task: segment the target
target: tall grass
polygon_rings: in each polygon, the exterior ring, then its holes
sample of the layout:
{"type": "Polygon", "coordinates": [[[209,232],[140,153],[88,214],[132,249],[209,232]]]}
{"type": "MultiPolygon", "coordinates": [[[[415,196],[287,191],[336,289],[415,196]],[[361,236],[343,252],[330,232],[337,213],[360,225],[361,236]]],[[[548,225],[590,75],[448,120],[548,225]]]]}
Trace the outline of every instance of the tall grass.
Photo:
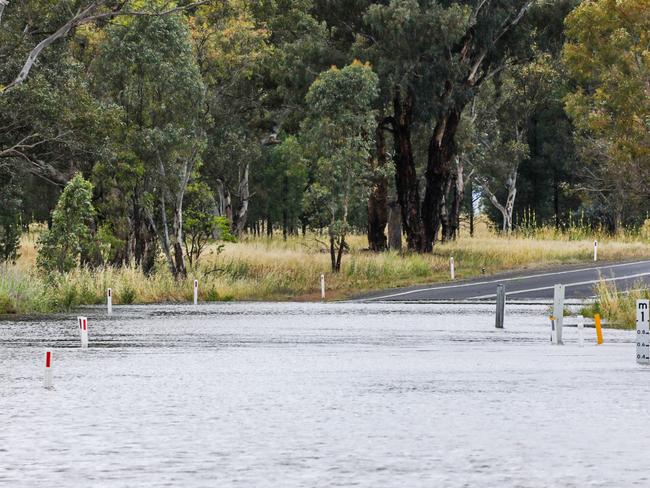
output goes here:
{"type": "Polygon", "coordinates": [[[650,289],[646,283],[639,282],[632,286],[630,290],[623,291],[619,291],[614,282],[609,282],[601,281],[595,286],[596,296],[596,301],[591,305],[583,309],[583,314],[590,316],[598,313],[609,322],[609,327],[625,329],[634,329],[636,320],[636,300],[641,299],[650,299],[650,289]]]}
{"type": "MultiPolygon", "coordinates": [[[[425,255],[393,252],[375,254],[366,251],[367,243],[365,236],[357,235],[349,237],[350,250],[344,257],[341,273],[331,274],[327,244],[317,234],[305,237],[246,238],[237,243],[227,244],[224,252],[220,254],[213,248],[208,249],[197,269],[190,271],[186,279],[174,280],[161,259],[152,275],[146,276],[136,267],[88,269],[80,268],[61,276],[47,278],[35,271],[35,235],[29,234],[23,237],[20,258],[16,264],[0,268],[0,312],[37,313],[70,309],[79,305],[104,303],[107,287],[114,289],[114,304],[192,301],[193,279],[199,279],[199,298],[203,301],[232,300],[319,300],[319,275],[325,273],[328,299],[342,298],[370,290],[449,280],[449,256],[455,257],[457,279],[510,270],[590,261],[593,257],[593,235],[583,240],[561,235],[547,238],[517,234],[499,237],[483,226],[474,238],[464,237],[454,242],[436,246],[433,253],[425,255]]],[[[650,244],[640,239],[633,239],[629,236],[619,239],[603,236],[599,240],[599,256],[603,261],[650,257],[650,244]]]]}

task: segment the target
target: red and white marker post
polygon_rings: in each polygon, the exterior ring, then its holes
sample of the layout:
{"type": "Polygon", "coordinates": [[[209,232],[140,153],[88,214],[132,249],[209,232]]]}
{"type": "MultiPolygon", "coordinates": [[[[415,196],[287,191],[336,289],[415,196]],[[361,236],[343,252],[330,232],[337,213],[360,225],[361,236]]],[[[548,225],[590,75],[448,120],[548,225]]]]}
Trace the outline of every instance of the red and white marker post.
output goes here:
{"type": "Polygon", "coordinates": [[[107,290],[107,311],[109,315],[112,314],[112,290],[113,289],[109,288],[107,290]]]}
{"type": "Polygon", "coordinates": [[[46,388],[53,388],[53,377],[52,373],[53,359],[53,355],[52,351],[48,350],[45,354],[45,363],[43,385],[46,388]]]}
{"type": "Polygon", "coordinates": [[[450,257],[450,277],[452,281],[455,280],[455,267],[454,256],[450,257]]]}
{"type": "Polygon", "coordinates": [[[82,349],[88,348],[88,326],[86,317],[78,317],[79,330],[80,330],[81,345],[82,349]]]}
{"type": "Polygon", "coordinates": [[[594,242],[594,262],[596,262],[598,258],[598,242],[596,239],[594,242]]]}
{"type": "Polygon", "coordinates": [[[196,278],[194,281],[194,296],[193,294],[194,300],[194,305],[198,305],[198,281],[196,278]]]}

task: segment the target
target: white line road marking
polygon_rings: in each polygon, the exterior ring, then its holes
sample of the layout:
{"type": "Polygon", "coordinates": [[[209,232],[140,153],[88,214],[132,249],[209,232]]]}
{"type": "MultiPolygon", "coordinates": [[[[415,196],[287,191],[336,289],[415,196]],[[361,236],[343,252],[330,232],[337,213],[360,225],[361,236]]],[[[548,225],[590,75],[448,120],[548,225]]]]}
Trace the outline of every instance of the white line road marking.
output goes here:
{"type": "MultiPolygon", "coordinates": [[[[610,269],[627,266],[646,264],[650,264],[650,259],[643,261],[618,264],[584,268],[562,271],[545,273],[500,279],[496,278],[486,281],[461,284],[429,287],[402,292],[376,297],[360,299],[354,301],[371,301],[380,300],[429,291],[451,289],[482,285],[494,283],[500,283],[527,279],[566,274],[587,271],[610,269]]],[[[626,278],[622,276],[620,279],[626,278]]]]}
{"type": "MultiPolygon", "coordinates": [[[[566,283],[565,287],[579,286],[589,284],[594,284],[602,281],[607,282],[641,277],[644,276],[650,276],[650,272],[642,273],[631,275],[597,279],[599,280],[593,280],[571,283],[566,283]]],[[[554,289],[554,286],[545,286],[536,288],[507,292],[506,296],[538,291],[554,289]]],[[[469,299],[479,300],[489,298],[496,297],[496,294],[485,295],[470,297],[469,299]]]]}

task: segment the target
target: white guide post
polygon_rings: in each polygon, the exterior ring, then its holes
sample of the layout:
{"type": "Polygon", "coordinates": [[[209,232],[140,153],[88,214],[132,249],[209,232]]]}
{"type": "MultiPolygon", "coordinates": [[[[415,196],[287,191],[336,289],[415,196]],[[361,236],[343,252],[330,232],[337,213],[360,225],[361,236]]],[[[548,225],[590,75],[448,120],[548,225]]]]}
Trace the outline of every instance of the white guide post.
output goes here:
{"type": "Polygon", "coordinates": [[[45,354],[45,363],[43,385],[46,388],[53,388],[53,376],[52,372],[53,360],[53,355],[52,351],[47,350],[45,354]]]}
{"type": "Polygon", "coordinates": [[[325,275],[321,273],[320,278],[321,295],[321,299],[325,300],[325,275]]]}
{"type": "Polygon", "coordinates": [[[198,281],[196,278],[194,281],[194,290],[193,299],[194,305],[198,305],[198,281]]]}
{"type": "Polygon", "coordinates": [[[451,280],[454,280],[455,278],[455,269],[454,256],[450,257],[450,274],[451,280]]]}
{"type": "Polygon", "coordinates": [[[109,315],[112,314],[112,290],[113,289],[109,288],[107,290],[107,311],[109,315]]]}
{"type": "Polygon", "coordinates": [[[598,257],[598,242],[596,239],[594,242],[594,262],[597,261],[598,257]]]}
{"type": "Polygon", "coordinates": [[[578,315],[577,318],[578,341],[579,346],[582,347],[584,346],[584,318],[582,315],[578,315]]]}
{"type": "Polygon", "coordinates": [[[563,318],[564,306],[565,290],[565,286],[561,284],[556,284],[554,287],[554,294],[553,317],[555,317],[555,338],[554,343],[559,345],[563,344],[562,335],[563,318]]]}
{"type": "Polygon", "coordinates": [[[646,299],[647,300],[636,300],[636,353],[637,363],[642,364],[650,364],[650,322],[649,309],[650,301],[646,299]]]}
{"type": "Polygon", "coordinates": [[[88,326],[86,317],[78,317],[78,321],[81,341],[81,345],[82,349],[86,349],[88,346],[88,326]]]}

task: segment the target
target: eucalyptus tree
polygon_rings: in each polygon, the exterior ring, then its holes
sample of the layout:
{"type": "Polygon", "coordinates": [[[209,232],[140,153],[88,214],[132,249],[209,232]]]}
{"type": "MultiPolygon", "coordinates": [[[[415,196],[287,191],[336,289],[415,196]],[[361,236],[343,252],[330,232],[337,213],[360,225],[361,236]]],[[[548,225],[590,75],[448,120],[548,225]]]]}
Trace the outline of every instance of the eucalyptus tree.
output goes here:
{"type": "Polygon", "coordinates": [[[346,237],[349,231],[350,208],[362,187],[359,183],[368,169],[368,160],[373,143],[375,117],[372,108],[378,94],[378,78],[369,65],[356,62],[341,69],[334,67],[320,74],[311,86],[306,98],[311,113],[304,123],[304,139],[309,148],[308,153],[313,159],[316,180],[308,192],[307,199],[312,200],[312,208],[328,228],[332,272],[340,271],[342,258],[346,245],[346,237]]]}
{"type": "Polygon", "coordinates": [[[95,66],[97,91],[119,105],[123,112],[122,142],[125,156],[135,163],[134,181],[129,182],[129,195],[137,213],[144,217],[145,223],[157,236],[171,272],[177,277],[187,274],[183,250],[183,203],[187,187],[199,164],[205,143],[205,88],[193,50],[187,21],[179,15],[137,17],[109,29],[95,66]]]}
{"type": "Polygon", "coordinates": [[[535,35],[544,31],[545,14],[552,12],[556,2],[538,2],[534,0],[520,0],[505,2],[478,0],[453,2],[404,0],[392,0],[370,6],[365,16],[366,29],[359,37],[360,48],[375,64],[382,80],[384,97],[392,106],[392,114],[385,118],[384,127],[393,134],[396,171],[396,185],[408,247],[420,251],[430,251],[440,229],[443,206],[458,150],[456,138],[463,111],[476,94],[481,84],[493,78],[509,66],[529,56],[535,35]],[[425,193],[421,199],[412,138],[416,123],[429,127],[428,143],[424,177],[425,193]],[[536,9],[535,16],[528,15],[536,9]]]}

